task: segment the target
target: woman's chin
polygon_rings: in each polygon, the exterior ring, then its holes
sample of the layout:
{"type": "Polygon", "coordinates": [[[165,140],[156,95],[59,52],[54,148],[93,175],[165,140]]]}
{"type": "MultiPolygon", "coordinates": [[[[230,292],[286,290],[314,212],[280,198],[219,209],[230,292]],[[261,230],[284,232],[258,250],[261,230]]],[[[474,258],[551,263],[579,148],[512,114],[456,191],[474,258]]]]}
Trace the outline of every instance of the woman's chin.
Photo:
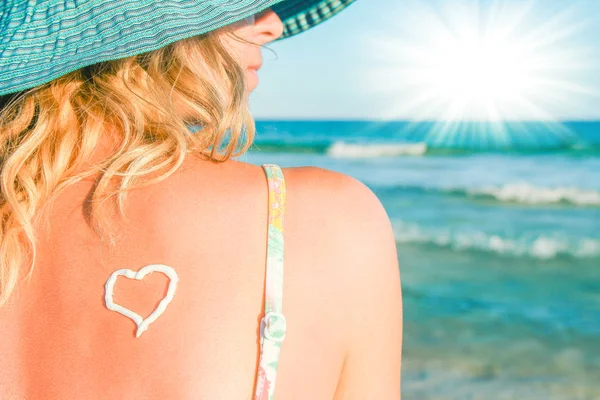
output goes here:
{"type": "Polygon", "coordinates": [[[246,85],[248,92],[252,92],[258,85],[259,81],[258,75],[256,70],[250,69],[248,69],[246,75],[246,85]]]}

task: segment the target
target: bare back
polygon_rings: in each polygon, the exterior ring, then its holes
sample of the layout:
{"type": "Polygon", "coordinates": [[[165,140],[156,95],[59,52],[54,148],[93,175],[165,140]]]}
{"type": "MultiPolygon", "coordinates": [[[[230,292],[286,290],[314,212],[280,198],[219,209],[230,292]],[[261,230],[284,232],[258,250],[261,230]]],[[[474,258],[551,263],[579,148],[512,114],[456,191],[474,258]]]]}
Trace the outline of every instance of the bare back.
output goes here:
{"type": "MultiPolygon", "coordinates": [[[[161,183],[132,191],[127,199],[125,218],[113,220],[114,244],[101,240],[87,225],[83,206],[93,183],[84,181],[68,189],[49,207],[47,220],[39,223],[37,261],[30,282],[23,282],[0,312],[0,398],[5,399],[251,399],[253,391],[259,354],[259,322],[263,310],[267,238],[267,184],[261,167],[234,161],[218,164],[189,160],[177,173],[161,183]],[[165,313],[140,337],[136,339],[134,322],[106,308],[104,304],[104,285],[111,272],[124,268],[136,270],[148,264],[167,264],[179,274],[177,293],[165,313]]],[[[285,261],[283,307],[288,326],[279,364],[275,399],[399,398],[399,375],[401,330],[400,299],[395,250],[383,212],[372,204],[372,195],[345,176],[314,168],[283,169],[288,192],[285,219],[285,261]],[[363,367],[366,371],[363,383],[353,383],[363,367]],[[374,371],[371,378],[367,365],[389,372],[374,371]],[[381,395],[366,396],[370,386],[381,395]],[[367,338],[377,342],[368,350],[367,338]]],[[[147,316],[163,295],[167,278],[155,273],[140,282],[118,280],[114,298],[125,307],[147,316]]]]}

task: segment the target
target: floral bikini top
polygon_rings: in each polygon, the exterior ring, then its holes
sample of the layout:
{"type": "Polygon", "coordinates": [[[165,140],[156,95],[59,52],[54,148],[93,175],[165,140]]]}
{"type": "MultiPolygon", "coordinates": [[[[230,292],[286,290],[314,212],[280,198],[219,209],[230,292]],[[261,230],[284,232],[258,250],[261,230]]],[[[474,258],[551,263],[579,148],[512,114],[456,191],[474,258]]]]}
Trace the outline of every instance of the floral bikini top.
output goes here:
{"type": "Polygon", "coordinates": [[[283,174],[280,167],[275,164],[263,164],[262,167],[266,174],[269,192],[268,199],[268,236],[265,291],[265,313],[261,320],[260,329],[260,359],[257,374],[255,395],[253,400],[273,400],[274,396],[275,384],[281,346],[286,330],[286,320],[282,312],[283,272],[284,260],[284,247],[283,224],[285,209],[285,183],[283,174]]]}

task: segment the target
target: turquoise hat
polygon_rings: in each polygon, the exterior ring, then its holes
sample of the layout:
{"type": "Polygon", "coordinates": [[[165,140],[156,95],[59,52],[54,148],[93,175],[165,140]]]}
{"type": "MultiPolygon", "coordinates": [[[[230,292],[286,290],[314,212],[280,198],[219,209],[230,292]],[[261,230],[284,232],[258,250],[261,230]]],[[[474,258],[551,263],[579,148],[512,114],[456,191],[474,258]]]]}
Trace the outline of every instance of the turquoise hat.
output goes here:
{"type": "Polygon", "coordinates": [[[100,62],[127,57],[158,49],[176,41],[211,31],[248,17],[270,7],[284,21],[283,39],[307,30],[340,12],[356,0],[27,0],[0,0],[0,95],[17,92],[38,86],[80,68],[100,62]]]}

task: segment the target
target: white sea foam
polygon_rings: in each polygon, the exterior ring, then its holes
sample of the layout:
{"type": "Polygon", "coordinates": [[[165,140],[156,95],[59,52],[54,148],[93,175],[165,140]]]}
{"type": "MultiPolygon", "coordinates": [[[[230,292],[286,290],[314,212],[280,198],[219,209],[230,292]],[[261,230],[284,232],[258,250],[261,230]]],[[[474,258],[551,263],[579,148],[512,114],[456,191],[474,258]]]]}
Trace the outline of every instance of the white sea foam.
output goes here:
{"type": "Polygon", "coordinates": [[[327,149],[327,154],[333,157],[340,158],[366,158],[379,157],[402,156],[421,156],[425,154],[427,150],[427,145],[423,143],[383,144],[352,144],[341,141],[337,141],[327,149]]]}
{"type": "Polygon", "coordinates": [[[600,257],[600,240],[593,238],[579,238],[553,237],[549,235],[541,235],[534,237],[525,237],[509,238],[477,231],[464,232],[438,228],[425,229],[415,224],[410,224],[399,221],[393,221],[396,243],[414,243],[429,244],[442,247],[447,247],[461,251],[475,250],[513,256],[528,256],[540,259],[550,259],[560,256],[570,256],[578,258],[600,257]]]}
{"type": "Polygon", "coordinates": [[[481,195],[493,197],[502,202],[514,202],[528,204],[548,204],[565,202],[582,206],[596,206],[600,205],[600,191],[588,190],[572,187],[566,187],[546,188],[534,185],[524,182],[518,183],[509,183],[499,187],[490,187],[478,189],[468,189],[467,193],[471,195],[481,195]]]}

